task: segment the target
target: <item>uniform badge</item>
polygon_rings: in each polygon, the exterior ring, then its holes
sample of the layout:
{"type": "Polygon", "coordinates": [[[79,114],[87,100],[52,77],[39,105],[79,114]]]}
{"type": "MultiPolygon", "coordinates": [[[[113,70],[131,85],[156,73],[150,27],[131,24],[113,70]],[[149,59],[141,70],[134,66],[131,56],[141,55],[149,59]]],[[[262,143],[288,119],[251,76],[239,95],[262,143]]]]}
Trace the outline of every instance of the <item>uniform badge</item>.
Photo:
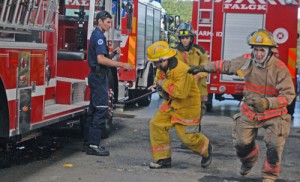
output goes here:
{"type": "Polygon", "coordinates": [[[97,43],[99,44],[97,45],[102,45],[103,44],[103,40],[101,39],[99,39],[97,43]]]}

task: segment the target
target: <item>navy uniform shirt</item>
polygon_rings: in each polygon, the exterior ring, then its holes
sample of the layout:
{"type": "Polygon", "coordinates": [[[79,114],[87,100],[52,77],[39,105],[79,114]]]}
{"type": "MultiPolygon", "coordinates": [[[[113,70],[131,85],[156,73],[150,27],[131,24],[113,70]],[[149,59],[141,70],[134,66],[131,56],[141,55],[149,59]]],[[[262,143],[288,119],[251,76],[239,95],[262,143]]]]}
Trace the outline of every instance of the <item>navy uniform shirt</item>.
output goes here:
{"type": "MultiPolygon", "coordinates": [[[[90,68],[97,67],[95,66],[99,65],[97,61],[97,55],[103,54],[106,58],[109,54],[108,47],[106,44],[106,37],[104,36],[104,32],[102,32],[97,26],[90,37],[90,42],[88,52],[88,63],[90,68]]],[[[101,68],[107,68],[107,66],[101,65],[101,68]]]]}

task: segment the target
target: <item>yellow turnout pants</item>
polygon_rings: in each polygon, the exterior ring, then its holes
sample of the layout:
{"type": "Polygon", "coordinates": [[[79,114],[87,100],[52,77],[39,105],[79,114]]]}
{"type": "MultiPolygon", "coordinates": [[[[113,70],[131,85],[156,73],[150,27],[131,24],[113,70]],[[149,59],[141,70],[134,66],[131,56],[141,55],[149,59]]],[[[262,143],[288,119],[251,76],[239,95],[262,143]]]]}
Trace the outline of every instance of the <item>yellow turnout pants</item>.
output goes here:
{"type": "Polygon", "coordinates": [[[150,139],[152,150],[152,156],[153,160],[157,160],[161,159],[170,158],[171,156],[171,142],[170,137],[169,130],[175,126],[176,132],[181,141],[190,149],[198,154],[203,157],[208,157],[208,147],[209,141],[207,137],[201,133],[198,132],[198,129],[195,129],[194,132],[188,130],[193,127],[197,127],[199,126],[187,126],[180,123],[171,123],[171,117],[172,111],[168,112],[162,112],[159,109],[150,122],[150,139]]]}

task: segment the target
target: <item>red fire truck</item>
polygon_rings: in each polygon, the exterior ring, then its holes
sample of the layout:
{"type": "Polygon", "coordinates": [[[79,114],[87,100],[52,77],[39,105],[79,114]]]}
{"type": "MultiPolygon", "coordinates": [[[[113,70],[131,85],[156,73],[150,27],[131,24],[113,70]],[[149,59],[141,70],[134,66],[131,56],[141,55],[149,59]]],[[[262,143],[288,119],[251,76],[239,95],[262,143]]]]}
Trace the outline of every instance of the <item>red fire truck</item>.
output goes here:
{"type": "MultiPolygon", "coordinates": [[[[193,2],[193,14],[198,16],[192,16],[192,25],[197,30],[196,43],[200,45],[207,50],[211,61],[222,60],[229,60],[242,54],[250,52],[250,48],[247,44],[247,36],[252,32],[260,28],[264,28],[272,32],[279,47],[279,58],[286,63],[289,69],[296,86],[296,63],[297,31],[298,18],[297,20],[298,1],[294,0],[199,0],[193,2]]],[[[209,101],[207,104],[209,110],[212,109],[212,99],[215,94],[215,99],[220,101],[225,99],[224,95],[228,94],[232,95],[234,100],[241,100],[244,86],[244,80],[236,75],[210,74],[208,80],[209,101]]],[[[295,100],[288,110],[292,115],[294,112],[295,100]]]]}
{"type": "MultiPolygon", "coordinates": [[[[89,102],[89,89],[87,83],[87,77],[89,73],[86,50],[89,43],[89,38],[96,25],[94,17],[101,10],[107,10],[112,13],[114,20],[114,25],[107,35],[110,48],[121,47],[122,55],[116,61],[128,62],[134,65],[136,69],[125,73],[122,69],[112,69],[110,76],[110,103],[113,102],[113,92],[116,100],[134,98],[148,92],[147,87],[153,84],[154,72],[153,65],[146,60],[146,48],[155,41],[159,40],[161,12],[161,7],[147,1],[141,2],[137,0],[111,0],[84,1],[78,0],[61,1],[51,0],[19,0],[15,1],[9,0],[0,0],[0,7],[0,139],[0,152],[7,149],[7,141],[22,141],[33,136],[43,127],[58,123],[74,118],[84,119],[84,114],[89,102]],[[128,86],[130,90],[128,97],[128,86]]],[[[151,99],[150,95],[138,101],[139,105],[149,105],[151,99]]]]}

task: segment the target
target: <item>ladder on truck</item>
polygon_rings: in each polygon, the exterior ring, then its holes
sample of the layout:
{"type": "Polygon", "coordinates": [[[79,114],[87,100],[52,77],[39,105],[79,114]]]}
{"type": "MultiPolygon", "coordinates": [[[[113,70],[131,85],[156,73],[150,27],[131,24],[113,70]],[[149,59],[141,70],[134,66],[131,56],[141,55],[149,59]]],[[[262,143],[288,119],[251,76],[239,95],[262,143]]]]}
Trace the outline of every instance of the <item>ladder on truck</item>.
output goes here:
{"type": "Polygon", "coordinates": [[[48,1],[40,0],[3,0],[2,3],[0,1],[0,32],[15,33],[29,33],[34,30],[37,31],[53,31],[53,27],[54,19],[58,10],[59,5],[57,0],[46,0],[48,1]]]}
{"type": "Polygon", "coordinates": [[[198,5],[197,32],[197,38],[196,40],[198,45],[200,45],[205,48],[209,47],[209,49],[205,51],[210,51],[207,53],[208,55],[209,60],[211,60],[211,56],[210,55],[212,51],[213,28],[214,6],[214,0],[200,0],[198,1],[198,5]],[[206,38],[206,37],[203,33],[207,35],[208,34],[209,34],[209,38],[206,38]],[[208,46],[203,46],[206,45],[208,46]]]}

